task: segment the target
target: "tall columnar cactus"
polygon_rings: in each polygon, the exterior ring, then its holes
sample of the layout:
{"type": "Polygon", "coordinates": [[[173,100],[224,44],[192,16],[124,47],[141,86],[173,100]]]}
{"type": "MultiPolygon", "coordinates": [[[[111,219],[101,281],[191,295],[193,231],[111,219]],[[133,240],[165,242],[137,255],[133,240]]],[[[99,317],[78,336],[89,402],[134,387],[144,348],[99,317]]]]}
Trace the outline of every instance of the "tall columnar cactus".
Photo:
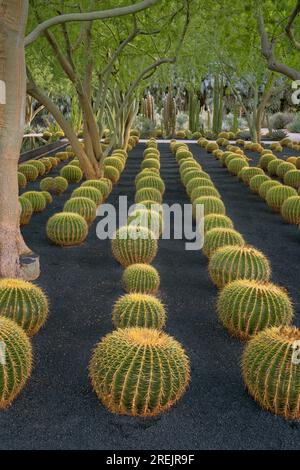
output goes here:
{"type": "Polygon", "coordinates": [[[287,326],[281,326],[267,329],[261,332],[249,341],[244,351],[242,359],[242,372],[245,384],[250,394],[259,404],[263,408],[287,419],[300,420],[300,383],[299,366],[298,362],[294,360],[296,344],[300,341],[300,332],[298,328],[287,326]]]}
{"type": "Polygon", "coordinates": [[[219,214],[210,214],[204,217],[204,232],[206,233],[211,230],[217,228],[224,228],[233,229],[234,225],[231,219],[227,216],[219,214]]]}
{"type": "Polygon", "coordinates": [[[64,177],[68,182],[69,183],[78,183],[82,180],[83,176],[83,172],[82,171],[79,167],[72,165],[66,165],[66,166],[62,168],[60,172],[60,176],[64,177]]]}
{"type": "Polygon", "coordinates": [[[292,188],[288,186],[283,185],[269,189],[266,196],[266,201],[269,207],[276,212],[280,212],[282,206],[285,201],[286,200],[291,197],[296,196],[297,196],[297,191],[293,188],[292,188]]]}
{"type": "Polygon", "coordinates": [[[268,282],[271,275],[271,268],[268,260],[264,254],[251,246],[245,246],[241,247],[237,246],[228,246],[219,249],[214,253],[210,259],[209,268],[209,273],[212,280],[217,287],[222,288],[228,283],[240,279],[244,279],[268,282]]]}
{"type": "Polygon", "coordinates": [[[2,279],[0,282],[0,316],[4,316],[14,321],[25,330],[28,336],[32,336],[36,334],[44,324],[48,315],[48,301],[46,296],[42,290],[32,283],[17,279],[2,279]]]}
{"type": "Polygon", "coordinates": [[[25,225],[29,223],[31,219],[33,212],[33,208],[31,203],[29,199],[25,197],[21,196],[19,197],[20,209],[20,225],[25,225]]]}
{"type": "Polygon", "coordinates": [[[117,230],[111,243],[113,256],[124,268],[132,264],[141,263],[150,263],[156,257],[158,246],[155,235],[148,229],[143,227],[125,226],[117,230]]]}
{"type": "Polygon", "coordinates": [[[66,202],[62,211],[67,212],[76,213],[80,215],[85,219],[88,224],[90,224],[94,221],[96,217],[97,207],[94,201],[89,198],[85,197],[75,197],[70,199],[66,202]]]}
{"type": "Polygon", "coordinates": [[[250,179],[249,186],[252,192],[258,194],[261,186],[264,182],[269,181],[270,181],[270,177],[269,177],[266,175],[256,175],[250,179]]]}
{"type": "Polygon", "coordinates": [[[25,193],[23,193],[22,197],[27,198],[30,202],[32,206],[33,210],[33,212],[42,212],[46,207],[46,201],[45,197],[42,192],[34,191],[29,191],[25,193]]]}
{"type": "Polygon", "coordinates": [[[161,192],[157,189],[153,188],[143,188],[138,190],[137,191],[135,197],[135,203],[139,203],[145,200],[150,200],[160,204],[162,203],[162,196],[161,192]]]}
{"type": "Polygon", "coordinates": [[[28,337],[21,327],[20,327],[13,321],[0,315],[0,331],[1,355],[2,361],[0,361],[0,410],[8,407],[22,390],[31,374],[32,366],[32,349],[30,341],[28,337]]]}
{"type": "Polygon", "coordinates": [[[94,351],[89,367],[89,373],[93,388],[98,397],[111,412],[125,415],[149,417],[165,412],[182,397],[188,385],[190,377],[190,369],[189,360],[182,346],[171,337],[157,330],[146,328],[128,328],[117,330],[103,338],[94,351]]]}
{"type": "Polygon", "coordinates": [[[94,187],[88,186],[82,186],[79,188],[75,189],[72,193],[71,198],[76,198],[83,197],[91,199],[98,207],[103,201],[103,197],[100,191],[94,187]]]}
{"type": "Polygon", "coordinates": [[[268,192],[271,188],[282,186],[282,185],[279,181],[269,180],[271,181],[266,181],[263,183],[261,185],[259,189],[259,196],[263,199],[265,200],[268,192]]]}
{"type": "Polygon", "coordinates": [[[18,175],[18,187],[21,189],[25,188],[27,184],[27,179],[25,175],[23,173],[19,172],[18,171],[17,177],[18,175]]]}
{"type": "Polygon", "coordinates": [[[286,199],[281,208],[281,214],[283,218],[287,223],[299,225],[300,223],[300,196],[293,196],[287,199],[286,199]]]}
{"type": "Polygon", "coordinates": [[[285,173],[284,178],[284,184],[292,187],[298,190],[300,187],[300,170],[292,170],[285,173]]]}
{"type": "Polygon", "coordinates": [[[239,179],[240,179],[248,186],[249,186],[251,178],[258,175],[264,175],[264,171],[260,168],[256,167],[250,167],[248,168],[243,168],[238,175],[239,179]]]}
{"type": "Polygon", "coordinates": [[[206,216],[210,214],[218,214],[225,215],[226,211],[224,204],[220,198],[211,196],[206,196],[208,197],[201,197],[194,200],[192,205],[193,215],[194,219],[196,216],[197,206],[201,206],[201,204],[204,208],[204,216],[206,216]]]}
{"type": "Polygon", "coordinates": [[[134,264],[129,266],[124,270],[122,278],[122,283],[125,291],[129,293],[135,293],[154,294],[158,291],[160,284],[160,278],[159,274],[155,268],[150,265],[146,264],[134,264]]]}
{"type": "Polygon", "coordinates": [[[35,182],[39,175],[39,173],[36,167],[32,165],[28,164],[22,164],[20,165],[19,166],[18,171],[23,174],[26,178],[28,182],[35,182]]]}
{"type": "Polygon", "coordinates": [[[81,244],[86,238],[88,234],[88,225],[84,218],[80,214],[66,212],[62,212],[54,215],[49,219],[46,226],[46,230],[48,238],[54,243],[60,246],[76,246],[81,244]]]}
{"type": "Polygon", "coordinates": [[[221,292],[218,299],[218,314],[220,319],[223,324],[232,335],[243,340],[248,340],[254,335],[263,330],[270,327],[291,324],[294,315],[292,303],[287,292],[283,289],[271,283],[264,283],[248,280],[238,280],[231,283],[227,284],[221,292]]]}
{"type": "Polygon", "coordinates": [[[216,250],[222,247],[227,246],[243,246],[245,243],[243,236],[240,233],[233,229],[225,228],[214,228],[206,233],[203,248],[203,252],[207,257],[211,257],[216,250]]]}
{"type": "Polygon", "coordinates": [[[151,295],[136,293],[131,294],[127,294],[118,299],[113,308],[112,316],[113,322],[116,328],[142,327],[149,328],[153,328],[159,330],[163,329],[166,321],[166,313],[165,308],[161,302],[155,297],[151,295]]]}

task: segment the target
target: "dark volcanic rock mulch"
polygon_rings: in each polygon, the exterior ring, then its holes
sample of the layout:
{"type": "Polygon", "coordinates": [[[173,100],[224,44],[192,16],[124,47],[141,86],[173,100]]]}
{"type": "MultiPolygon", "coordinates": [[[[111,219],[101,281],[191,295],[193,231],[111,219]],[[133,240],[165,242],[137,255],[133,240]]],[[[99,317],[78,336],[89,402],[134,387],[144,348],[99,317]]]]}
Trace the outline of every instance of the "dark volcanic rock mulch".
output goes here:
{"type": "MultiPolygon", "coordinates": [[[[7,449],[293,449],[300,448],[300,424],[289,423],[260,409],[244,389],[239,366],[243,344],[231,338],[218,322],[215,309],[217,291],[208,277],[206,259],[200,252],[186,251],[182,240],[161,241],[159,253],[154,263],[161,275],[161,296],[168,308],[167,332],[176,337],[185,347],[191,359],[192,377],[190,388],[180,402],[168,413],[151,420],[134,419],[112,415],[100,404],[90,387],[87,370],[92,349],[102,336],[112,330],[111,315],[112,304],[123,293],[120,282],[122,270],[111,256],[109,241],[98,241],[95,232],[96,223],[92,226],[87,242],[79,248],[62,249],[49,245],[45,235],[45,225],[49,215],[60,210],[73,188],[67,194],[54,200],[53,205],[44,213],[34,216],[29,226],[24,229],[25,240],[41,257],[42,274],[38,282],[47,292],[51,303],[50,317],[44,329],[33,339],[34,355],[34,370],[29,383],[10,409],[0,413],[0,449],[7,449]]],[[[264,251],[271,261],[273,269],[273,280],[289,289],[299,315],[299,256],[300,234],[296,227],[285,225],[280,217],[270,212],[265,204],[242,184],[228,174],[214,158],[195,145],[190,146],[205,170],[209,172],[222,196],[230,217],[249,243],[264,251]]],[[[162,175],[166,183],[165,203],[189,203],[180,182],[177,165],[166,144],[161,144],[162,175]]],[[[118,195],[127,194],[132,202],[134,195],[134,178],[138,170],[144,145],[140,145],[131,153],[120,182],[108,201],[116,204],[118,195]]]]}

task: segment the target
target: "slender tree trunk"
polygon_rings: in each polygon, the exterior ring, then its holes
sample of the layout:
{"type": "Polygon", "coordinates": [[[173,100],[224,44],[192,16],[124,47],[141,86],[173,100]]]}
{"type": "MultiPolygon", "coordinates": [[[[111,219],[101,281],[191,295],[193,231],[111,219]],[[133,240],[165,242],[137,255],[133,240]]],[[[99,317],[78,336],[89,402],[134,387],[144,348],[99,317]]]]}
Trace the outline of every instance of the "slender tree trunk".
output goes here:
{"type": "MultiPolygon", "coordinates": [[[[0,5],[0,79],[4,84],[4,92],[0,99],[0,277],[26,277],[27,272],[22,269],[20,259],[22,255],[30,254],[31,250],[27,247],[20,233],[17,170],[25,123],[26,91],[26,75],[24,45],[24,37],[27,20],[28,0],[3,0],[0,5]]],[[[37,277],[39,273],[35,272],[33,278],[37,277]]]]}

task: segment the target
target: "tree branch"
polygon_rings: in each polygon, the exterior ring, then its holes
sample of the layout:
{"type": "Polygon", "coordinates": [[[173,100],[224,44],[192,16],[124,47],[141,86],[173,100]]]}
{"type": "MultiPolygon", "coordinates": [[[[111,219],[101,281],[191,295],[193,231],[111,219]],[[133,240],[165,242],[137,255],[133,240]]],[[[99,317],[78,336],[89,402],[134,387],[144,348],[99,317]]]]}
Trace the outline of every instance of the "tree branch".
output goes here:
{"type": "Polygon", "coordinates": [[[296,19],[300,12],[300,0],[298,0],[296,5],[290,17],[287,25],[285,30],[287,35],[294,47],[298,50],[300,50],[300,43],[297,41],[296,40],[292,31],[292,27],[296,19]]]}

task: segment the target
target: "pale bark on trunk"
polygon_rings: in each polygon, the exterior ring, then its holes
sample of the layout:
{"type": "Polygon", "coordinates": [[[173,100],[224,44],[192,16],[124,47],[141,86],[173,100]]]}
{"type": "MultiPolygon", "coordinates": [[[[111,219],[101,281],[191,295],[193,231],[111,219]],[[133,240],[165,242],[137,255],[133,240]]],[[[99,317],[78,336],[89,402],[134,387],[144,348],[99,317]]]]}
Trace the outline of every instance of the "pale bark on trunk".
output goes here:
{"type": "Polygon", "coordinates": [[[26,277],[26,273],[22,268],[20,261],[22,255],[30,254],[31,250],[27,247],[20,232],[19,219],[18,185],[17,172],[19,156],[24,132],[26,97],[26,76],[24,46],[24,38],[28,12],[28,0],[3,0],[0,4],[0,79],[5,85],[5,92],[0,101],[0,277],[26,277]]]}

